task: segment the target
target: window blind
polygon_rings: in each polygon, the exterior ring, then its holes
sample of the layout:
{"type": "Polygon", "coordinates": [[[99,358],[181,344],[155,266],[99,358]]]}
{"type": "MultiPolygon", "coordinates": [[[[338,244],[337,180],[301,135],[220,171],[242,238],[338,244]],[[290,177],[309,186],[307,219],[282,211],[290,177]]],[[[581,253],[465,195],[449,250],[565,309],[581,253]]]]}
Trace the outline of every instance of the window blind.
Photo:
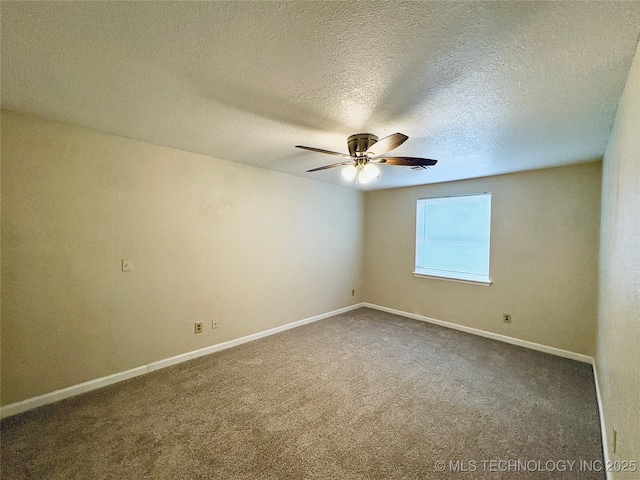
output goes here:
{"type": "Polygon", "coordinates": [[[415,274],[489,283],[490,230],[491,210],[491,193],[421,199],[417,199],[415,274]]]}

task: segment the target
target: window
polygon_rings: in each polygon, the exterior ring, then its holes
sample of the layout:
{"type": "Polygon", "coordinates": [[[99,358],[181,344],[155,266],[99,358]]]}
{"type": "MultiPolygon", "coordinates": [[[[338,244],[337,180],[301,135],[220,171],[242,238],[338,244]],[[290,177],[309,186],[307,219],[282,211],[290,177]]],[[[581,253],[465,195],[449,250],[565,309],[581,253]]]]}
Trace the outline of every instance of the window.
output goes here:
{"type": "Polygon", "coordinates": [[[421,199],[417,199],[415,275],[431,276],[486,284],[490,284],[489,273],[491,202],[491,193],[421,199]]]}

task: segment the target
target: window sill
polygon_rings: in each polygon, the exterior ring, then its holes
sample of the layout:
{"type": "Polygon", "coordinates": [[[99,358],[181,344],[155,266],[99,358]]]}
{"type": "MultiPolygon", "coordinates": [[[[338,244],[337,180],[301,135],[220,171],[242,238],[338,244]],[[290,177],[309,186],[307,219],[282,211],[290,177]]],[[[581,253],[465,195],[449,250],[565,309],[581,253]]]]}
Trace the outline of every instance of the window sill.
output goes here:
{"type": "Polygon", "coordinates": [[[415,277],[441,280],[453,282],[469,284],[483,286],[487,287],[492,285],[491,281],[486,282],[477,280],[467,280],[441,276],[431,275],[413,272],[413,274],[415,277]]]}

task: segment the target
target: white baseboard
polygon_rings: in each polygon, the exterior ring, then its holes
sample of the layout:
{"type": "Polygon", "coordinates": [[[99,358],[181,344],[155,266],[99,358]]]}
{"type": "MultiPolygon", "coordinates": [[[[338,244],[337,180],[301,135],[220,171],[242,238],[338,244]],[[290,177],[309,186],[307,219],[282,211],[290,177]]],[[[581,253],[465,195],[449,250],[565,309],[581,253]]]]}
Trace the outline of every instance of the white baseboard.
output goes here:
{"type": "Polygon", "coordinates": [[[142,366],[75,385],[27,399],[0,407],[0,418],[4,418],[65,399],[119,382],[147,373],[147,366],[142,366]]]}
{"type": "MultiPolygon", "coordinates": [[[[601,432],[601,438],[605,465],[609,465],[610,459],[608,447],[607,432],[596,364],[595,359],[589,356],[528,341],[486,331],[431,318],[365,302],[362,306],[426,322],[476,335],[535,350],[578,361],[591,364],[593,371],[597,403],[599,413],[601,432]]],[[[613,480],[613,473],[606,469],[606,480],[613,480]]]]}
{"type": "MultiPolygon", "coordinates": [[[[418,320],[523,347],[575,360],[592,365],[599,413],[605,466],[610,460],[608,449],[607,432],[595,360],[589,356],[532,342],[461,325],[374,304],[364,302],[353,305],[253,334],[158,361],[142,366],[27,399],[0,407],[0,418],[4,418],[61,400],[173,365],[272,335],[307,324],[360,308],[366,307],[418,320]]],[[[607,470],[606,475],[607,480],[612,480],[612,473],[607,470]]]]}
{"type": "Polygon", "coordinates": [[[230,348],[268,336],[272,335],[294,328],[363,307],[362,303],[357,304],[289,323],[284,325],[260,332],[197,350],[151,363],[147,365],[149,372],[157,370],[202,356],[230,348]]]}
{"type": "Polygon", "coordinates": [[[606,446],[606,431],[603,424],[604,420],[593,358],[589,356],[532,342],[461,325],[378,305],[364,302],[328,312],[250,335],[154,362],[122,372],[103,377],[27,399],[0,407],[0,418],[4,418],[83,393],[103,387],[137,376],[233,347],[310,323],[363,307],[366,307],[422,321],[492,339],[575,360],[593,365],[601,419],[604,444],[605,460],[608,456],[606,446]]]}
{"type": "Polygon", "coordinates": [[[353,305],[293,322],[267,330],[179,355],[121,372],[82,383],[10,404],[0,407],[0,418],[4,418],[64,399],[94,390],[138,376],[199,357],[230,348],[310,323],[344,313],[365,306],[361,303],[353,305]]]}
{"type": "MultiPolygon", "coordinates": [[[[609,465],[610,459],[608,447],[608,443],[607,430],[605,422],[604,412],[600,388],[599,385],[599,380],[597,372],[597,366],[595,360],[592,363],[594,379],[598,409],[599,413],[601,433],[602,445],[605,465],[609,465]]],[[[606,480],[613,480],[613,474],[611,470],[605,468],[606,474],[606,480]]]]}
{"type": "Polygon", "coordinates": [[[587,355],[577,353],[541,344],[482,330],[432,318],[417,314],[410,313],[395,309],[369,303],[365,302],[362,306],[413,319],[422,321],[457,330],[495,340],[539,351],[585,363],[593,364],[593,358],[587,355]]]}

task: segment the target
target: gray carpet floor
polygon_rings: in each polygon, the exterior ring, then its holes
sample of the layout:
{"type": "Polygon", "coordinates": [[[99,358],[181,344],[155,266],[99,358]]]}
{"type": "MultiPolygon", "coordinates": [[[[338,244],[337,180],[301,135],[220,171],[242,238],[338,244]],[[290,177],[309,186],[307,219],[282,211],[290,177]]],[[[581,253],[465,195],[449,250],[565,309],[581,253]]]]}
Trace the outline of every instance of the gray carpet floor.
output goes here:
{"type": "Polygon", "coordinates": [[[605,479],[603,472],[589,471],[590,462],[603,460],[593,374],[589,365],[369,309],[363,308],[142,376],[3,420],[1,426],[1,471],[3,479],[209,479],[311,478],[360,479],[396,478],[445,479],[458,478],[605,479]]]}

